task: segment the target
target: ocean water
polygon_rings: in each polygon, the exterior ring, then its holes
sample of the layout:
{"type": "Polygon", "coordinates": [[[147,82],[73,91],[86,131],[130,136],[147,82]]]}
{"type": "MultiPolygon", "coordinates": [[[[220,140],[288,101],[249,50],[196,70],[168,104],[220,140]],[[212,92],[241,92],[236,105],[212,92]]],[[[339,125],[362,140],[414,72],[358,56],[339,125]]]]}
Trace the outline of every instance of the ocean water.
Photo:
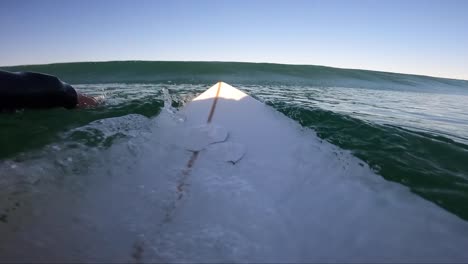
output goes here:
{"type": "Polygon", "coordinates": [[[51,185],[73,190],[82,188],[94,180],[76,177],[97,163],[111,171],[114,163],[103,158],[112,147],[135,138],[140,139],[137,148],[145,146],[144,138],[155,136],[150,122],[169,107],[174,113],[197,95],[221,80],[242,90],[299,123],[303,127],[312,129],[320,138],[357,157],[375,172],[375,176],[399,184],[457,218],[468,220],[468,81],[390,73],[311,66],[243,63],[199,62],[128,62],[81,63],[4,67],[3,70],[20,71],[34,71],[52,74],[71,84],[79,91],[104,98],[105,104],[95,109],[75,110],[56,109],[35,111],[22,109],[14,113],[3,113],[0,117],[0,186],[2,201],[0,209],[0,225],[11,222],[15,212],[30,196],[35,199],[51,185]]]}

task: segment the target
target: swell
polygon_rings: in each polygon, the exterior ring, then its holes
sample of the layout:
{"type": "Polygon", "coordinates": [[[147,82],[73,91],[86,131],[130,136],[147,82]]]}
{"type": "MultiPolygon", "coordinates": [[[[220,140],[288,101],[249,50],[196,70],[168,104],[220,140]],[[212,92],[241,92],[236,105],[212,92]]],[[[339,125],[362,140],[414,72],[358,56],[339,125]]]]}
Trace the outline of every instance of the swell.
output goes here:
{"type": "Polygon", "coordinates": [[[314,108],[309,109],[301,107],[289,106],[283,103],[276,103],[271,105],[302,125],[314,129],[320,137],[344,149],[350,150],[353,154],[366,162],[379,174],[388,180],[400,183],[410,188],[411,191],[433,202],[464,219],[468,221],[468,162],[468,146],[444,137],[404,129],[396,126],[378,125],[336,113],[314,108]]]}
{"type": "Polygon", "coordinates": [[[53,74],[65,81],[74,84],[99,83],[189,83],[194,84],[215,83],[220,80],[231,83],[240,84],[262,84],[303,85],[357,87],[379,89],[391,89],[418,90],[430,92],[436,92],[442,89],[447,93],[447,89],[457,92],[468,92],[468,81],[439,78],[424,76],[362,70],[346,69],[308,65],[290,65],[266,63],[216,62],[185,62],[163,61],[114,61],[110,62],[91,62],[65,63],[41,65],[31,65],[8,67],[2,67],[3,70],[16,71],[33,71],[53,74]]]}

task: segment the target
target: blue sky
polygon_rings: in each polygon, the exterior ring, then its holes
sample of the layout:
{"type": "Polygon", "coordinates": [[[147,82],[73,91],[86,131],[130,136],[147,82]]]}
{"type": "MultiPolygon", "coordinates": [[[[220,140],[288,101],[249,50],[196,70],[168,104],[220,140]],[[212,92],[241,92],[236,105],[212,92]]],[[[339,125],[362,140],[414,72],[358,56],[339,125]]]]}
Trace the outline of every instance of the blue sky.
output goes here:
{"type": "Polygon", "coordinates": [[[127,0],[40,0],[34,1],[0,0],[0,32],[1,36],[0,65],[37,64],[59,62],[125,60],[238,61],[321,65],[420,74],[455,78],[468,79],[468,0],[433,1],[429,0],[380,0],[364,1],[344,0],[340,1],[330,0],[317,1],[307,0],[264,1],[224,0],[213,1],[177,0],[127,0]]]}

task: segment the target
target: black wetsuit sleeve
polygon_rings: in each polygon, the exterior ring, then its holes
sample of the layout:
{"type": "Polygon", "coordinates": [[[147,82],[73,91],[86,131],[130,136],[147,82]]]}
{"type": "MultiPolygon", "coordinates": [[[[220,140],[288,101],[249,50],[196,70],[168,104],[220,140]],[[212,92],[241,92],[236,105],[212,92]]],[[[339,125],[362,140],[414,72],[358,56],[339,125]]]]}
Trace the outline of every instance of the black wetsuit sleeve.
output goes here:
{"type": "Polygon", "coordinates": [[[25,72],[11,73],[13,72],[0,71],[0,109],[43,108],[63,107],[68,108],[74,108],[77,104],[78,100],[76,91],[72,86],[61,81],[57,77],[39,73],[25,72]]]}

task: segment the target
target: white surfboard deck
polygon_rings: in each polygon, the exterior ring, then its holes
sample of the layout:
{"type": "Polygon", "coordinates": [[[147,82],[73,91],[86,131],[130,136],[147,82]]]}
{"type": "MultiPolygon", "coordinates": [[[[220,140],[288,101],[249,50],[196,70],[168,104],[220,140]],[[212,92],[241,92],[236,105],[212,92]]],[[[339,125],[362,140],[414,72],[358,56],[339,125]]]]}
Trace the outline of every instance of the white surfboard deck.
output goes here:
{"type": "Polygon", "coordinates": [[[84,187],[75,192],[57,190],[46,197],[31,201],[30,210],[25,206],[14,215],[10,215],[8,224],[0,224],[0,260],[26,262],[36,261],[103,262],[289,262],[466,262],[468,258],[468,223],[413,194],[404,186],[386,181],[349,153],[318,138],[312,130],[303,128],[298,123],[222,81],[197,97],[178,112],[166,108],[153,120],[154,126],[146,137],[136,137],[127,142],[112,145],[84,175],[74,175],[84,187]]]}
{"type": "Polygon", "coordinates": [[[208,136],[204,138],[188,136],[188,141],[195,139],[205,145],[192,154],[184,170],[182,196],[164,230],[155,243],[157,255],[167,261],[204,261],[297,262],[336,261],[340,262],[381,261],[416,261],[467,260],[468,253],[462,251],[459,245],[468,242],[468,237],[458,236],[458,231],[468,235],[468,225],[432,204],[412,194],[403,186],[385,181],[355,157],[318,138],[313,131],[301,127],[296,122],[226,83],[219,82],[193,100],[180,111],[185,118],[184,125],[188,131],[202,127],[208,130],[211,126],[228,134],[224,141],[208,136]]]}

